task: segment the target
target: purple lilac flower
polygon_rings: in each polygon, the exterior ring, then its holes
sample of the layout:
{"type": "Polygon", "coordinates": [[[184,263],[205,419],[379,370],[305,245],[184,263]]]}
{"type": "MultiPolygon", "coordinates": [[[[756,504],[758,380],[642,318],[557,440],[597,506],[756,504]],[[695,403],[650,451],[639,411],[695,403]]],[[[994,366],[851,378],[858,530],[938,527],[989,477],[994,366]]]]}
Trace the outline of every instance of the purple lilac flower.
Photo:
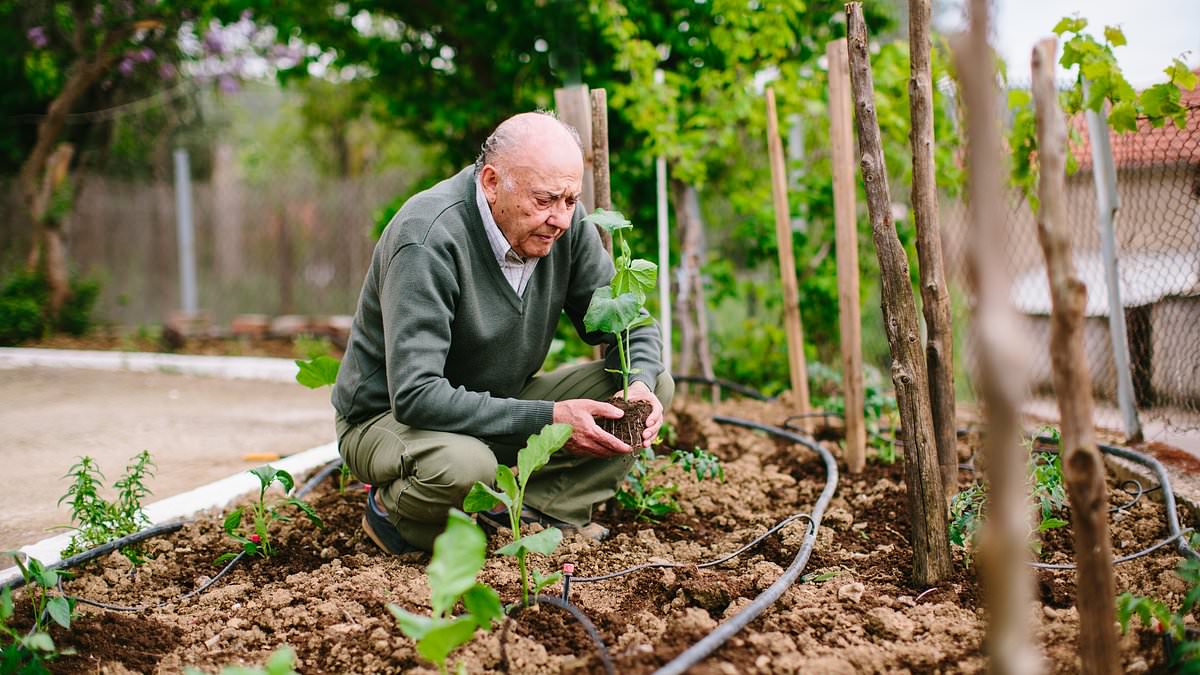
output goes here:
{"type": "Polygon", "coordinates": [[[48,38],[44,27],[40,26],[31,27],[27,32],[27,37],[32,45],[37,49],[41,49],[47,46],[48,42],[48,38]]]}
{"type": "Polygon", "coordinates": [[[121,60],[118,66],[118,71],[124,76],[128,77],[134,72],[134,60],[127,56],[121,60]]]}
{"type": "Polygon", "coordinates": [[[222,38],[217,31],[211,30],[205,34],[203,41],[203,45],[206,51],[213,55],[221,55],[224,51],[224,47],[222,38]]]}
{"type": "Polygon", "coordinates": [[[145,47],[135,53],[134,57],[138,62],[147,63],[154,59],[155,54],[154,50],[148,47],[145,47]]]}
{"type": "Polygon", "coordinates": [[[165,80],[169,80],[174,78],[177,72],[176,67],[170,63],[165,62],[159,65],[159,74],[161,79],[165,80]]]}
{"type": "Polygon", "coordinates": [[[235,93],[240,89],[240,85],[237,79],[229,74],[219,76],[218,85],[221,91],[226,94],[231,94],[235,93]]]}

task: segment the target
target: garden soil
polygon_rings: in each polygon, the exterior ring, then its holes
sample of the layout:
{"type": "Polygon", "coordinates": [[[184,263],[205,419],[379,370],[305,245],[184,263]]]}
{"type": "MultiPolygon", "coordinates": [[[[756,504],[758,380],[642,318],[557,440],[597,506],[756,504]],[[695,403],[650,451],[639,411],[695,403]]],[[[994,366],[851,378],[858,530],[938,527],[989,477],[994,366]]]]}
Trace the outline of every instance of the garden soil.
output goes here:
{"type": "Polygon", "coordinates": [[[0,551],[16,548],[52,535],[47,529],[69,522],[69,509],[55,504],[70,484],[63,476],[81,454],[96,459],[109,484],[120,476],[131,457],[146,449],[158,467],[156,476],[146,482],[154,501],[175,495],[262,463],[242,459],[248,453],[287,455],[334,440],[333,412],[328,390],[312,391],[295,384],[221,380],[175,374],[29,368],[0,371],[0,467],[4,467],[0,493],[0,551]]]}
{"type": "MultiPolygon", "coordinates": [[[[322,532],[300,518],[279,526],[277,558],[242,562],[208,591],[182,602],[176,597],[205,583],[220,569],[212,561],[234,547],[221,531],[219,513],[199,520],[178,533],[147,543],[154,559],[135,570],[114,554],[65,585],[69,594],[111,603],[152,606],[146,612],[123,614],[84,607],[71,632],[54,629],[55,640],[80,652],[54,664],[61,673],[175,673],[190,665],[212,672],[229,663],[260,663],[281,644],[294,647],[301,673],[435,672],[397,628],[384,606],[393,602],[413,612],[429,611],[422,556],[393,557],[383,554],[358,529],[366,493],[357,485],[340,494],[332,479],[310,496],[327,525],[322,532]]],[[[985,620],[974,570],[958,550],[954,578],[926,589],[909,581],[910,559],[901,466],[871,463],[863,474],[842,477],[803,578],[759,618],[690,673],[742,673],[984,672],[985,620]]],[[[671,412],[681,447],[705,446],[723,459],[728,480],[698,482],[679,473],[668,474],[679,486],[683,511],[656,525],[637,521],[609,503],[596,517],[612,529],[612,537],[600,543],[570,533],[552,556],[533,556],[533,565],[547,573],[570,561],[580,575],[596,575],[655,559],[697,563],[736,549],[791,513],[810,510],[824,484],[824,467],[812,452],[765,435],[712,423],[710,407],[696,404],[671,412]]],[[[596,624],[620,673],[649,673],[741,609],[779,577],[798,551],[807,526],[797,521],[741,557],[711,569],[683,568],[645,570],[607,582],[571,584],[571,598],[596,624]]],[[[520,613],[506,632],[486,633],[453,654],[472,673],[603,673],[588,637],[557,608],[541,607],[520,613]]],[[[1040,572],[1028,619],[1047,660],[1049,673],[1077,673],[1073,572],[1040,572]]],[[[1180,559],[1168,547],[1117,567],[1117,588],[1160,598],[1176,608],[1187,590],[1173,571],[1180,559]]],[[[1166,536],[1160,504],[1145,498],[1113,517],[1114,551],[1122,556],[1166,536]]],[[[1145,672],[1161,665],[1161,642],[1140,627],[1120,639],[1121,667],[1126,672],[1145,672]]],[[[509,602],[519,597],[518,576],[511,559],[491,557],[481,576],[509,602]]],[[[782,405],[745,402],[720,407],[723,413],[779,424],[788,414],[782,405]]],[[[1045,561],[1069,561],[1068,529],[1046,539],[1045,561]]],[[[503,530],[488,543],[491,550],[508,542],[503,530]]]]}

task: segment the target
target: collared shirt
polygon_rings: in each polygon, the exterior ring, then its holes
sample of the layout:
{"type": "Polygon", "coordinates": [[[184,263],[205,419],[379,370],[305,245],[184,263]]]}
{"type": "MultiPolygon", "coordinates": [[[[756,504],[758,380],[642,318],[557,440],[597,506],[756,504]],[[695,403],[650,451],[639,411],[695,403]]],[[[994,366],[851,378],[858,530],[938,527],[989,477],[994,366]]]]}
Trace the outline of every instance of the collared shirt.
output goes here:
{"type": "Polygon", "coordinates": [[[502,273],[516,294],[522,297],[529,280],[538,262],[538,258],[526,259],[515,251],[496,223],[479,181],[476,180],[476,201],[487,236],[502,273]]]}

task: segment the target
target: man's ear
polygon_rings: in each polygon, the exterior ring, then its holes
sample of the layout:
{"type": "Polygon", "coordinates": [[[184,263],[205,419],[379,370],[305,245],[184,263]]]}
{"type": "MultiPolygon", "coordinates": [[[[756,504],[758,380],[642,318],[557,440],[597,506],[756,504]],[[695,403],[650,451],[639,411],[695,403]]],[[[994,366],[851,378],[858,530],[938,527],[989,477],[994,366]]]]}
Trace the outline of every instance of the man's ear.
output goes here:
{"type": "Polygon", "coordinates": [[[496,200],[498,186],[500,177],[495,167],[490,164],[485,164],[480,172],[480,183],[482,187],[486,201],[492,205],[496,200]]]}

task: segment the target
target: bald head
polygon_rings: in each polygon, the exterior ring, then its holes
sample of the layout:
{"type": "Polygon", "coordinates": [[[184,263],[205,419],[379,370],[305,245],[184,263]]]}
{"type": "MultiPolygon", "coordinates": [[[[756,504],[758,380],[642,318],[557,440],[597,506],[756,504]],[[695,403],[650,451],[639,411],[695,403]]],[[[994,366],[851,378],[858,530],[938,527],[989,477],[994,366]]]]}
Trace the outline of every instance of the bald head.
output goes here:
{"type": "Polygon", "coordinates": [[[544,162],[563,164],[582,163],[582,144],[578,132],[571,126],[560,120],[552,113],[539,111],[519,114],[504,120],[484,142],[476,162],[477,172],[489,163],[499,168],[531,167],[544,162]]]}

